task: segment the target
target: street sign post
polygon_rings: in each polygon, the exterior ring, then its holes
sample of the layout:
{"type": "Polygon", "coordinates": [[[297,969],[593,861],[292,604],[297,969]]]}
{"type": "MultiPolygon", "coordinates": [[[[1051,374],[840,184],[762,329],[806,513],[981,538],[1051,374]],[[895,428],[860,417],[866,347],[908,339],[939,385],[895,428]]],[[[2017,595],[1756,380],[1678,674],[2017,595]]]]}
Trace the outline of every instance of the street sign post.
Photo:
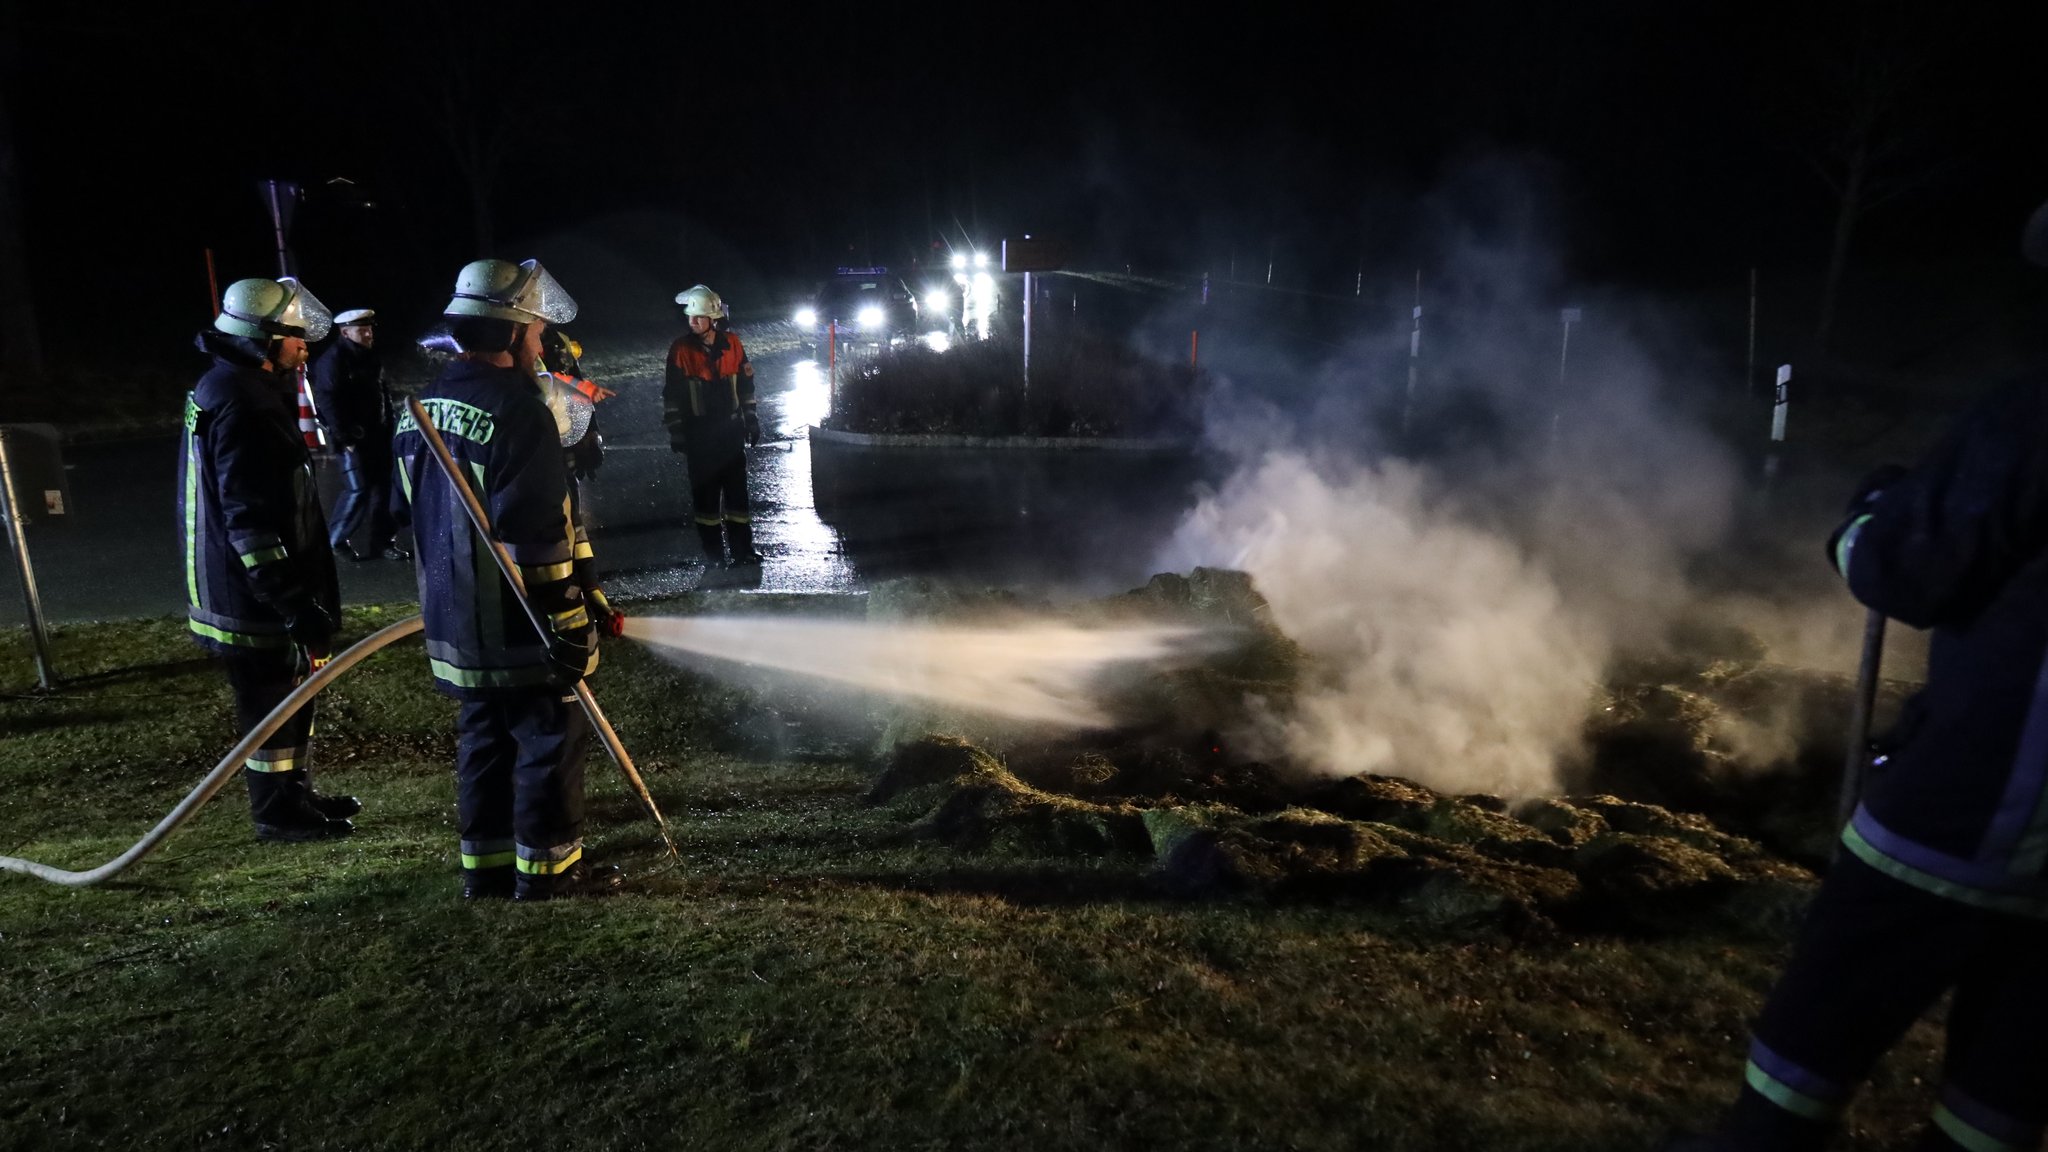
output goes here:
{"type": "Polygon", "coordinates": [[[1023,400],[1028,405],[1033,307],[1035,293],[1034,274],[1061,270],[1065,262],[1064,246],[1052,241],[1035,240],[1027,234],[1022,240],[1003,240],[1001,247],[1001,265],[1004,272],[1021,272],[1023,276],[1022,332],[1023,344],[1023,400]]]}

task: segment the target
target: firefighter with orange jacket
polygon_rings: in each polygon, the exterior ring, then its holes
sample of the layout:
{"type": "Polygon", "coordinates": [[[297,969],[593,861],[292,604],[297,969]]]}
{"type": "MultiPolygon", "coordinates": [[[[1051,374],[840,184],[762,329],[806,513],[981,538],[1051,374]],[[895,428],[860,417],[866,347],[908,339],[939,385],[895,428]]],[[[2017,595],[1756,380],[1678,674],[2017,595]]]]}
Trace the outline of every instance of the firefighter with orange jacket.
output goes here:
{"type": "Polygon", "coordinates": [[[745,447],[760,440],[752,366],[741,342],[724,322],[728,313],[718,294],[702,284],[680,293],[675,299],[684,309],[690,331],[673,342],[668,356],[663,396],[663,418],[674,451],[685,454],[697,530],[708,564],[718,562],[730,547],[729,567],[760,565],[764,558],[755,550],[747,490],[745,447]]]}

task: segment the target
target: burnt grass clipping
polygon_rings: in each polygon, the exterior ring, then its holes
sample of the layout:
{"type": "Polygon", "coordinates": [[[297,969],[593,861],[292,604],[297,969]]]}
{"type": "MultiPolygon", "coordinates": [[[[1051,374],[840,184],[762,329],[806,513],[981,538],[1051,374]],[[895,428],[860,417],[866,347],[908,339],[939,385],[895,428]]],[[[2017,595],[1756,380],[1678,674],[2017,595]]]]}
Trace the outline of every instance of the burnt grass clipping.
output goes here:
{"type": "MultiPolygon", "coordinates": [[[[1147,885],[1162,898],[1370,902],[1396,911],[1423,927],[1461,933],[1581,931],[1666,935],[1700,931],[1782,934],[1799,915],[1829,852],[1850,685],[1841,677],[1776,666],[1742,633],[1677,635],[1667,654],[1625,663],[1589,698],[1583,757],[1562,767],[1568,794],[1513,802],[1485,794],[1446,795],[1393,775],[1333,775],[1329,767],[1235,756],[1222,735],[1244,722],[1247,707],[1284,711],[1311,658],[1272,624],[1266,605],[1244,573],[1199,569],[1154,577],[1143,589],[1073,610],[1088,623],[1191,622],[1230,630],[1241,642],[1194,665],[1103,686],[1131,722],[1112,730],[1056,737],[930,711],[896,710],[888,719],[868,800],[901,814],[909,832],[970,855],[1036,861],[1148,861],[1147,885]],[[1763,715],[1787,736],[1763,754],[1726,734],[1763,715]]],[[[1001,594],[966,596],[909,580],[879,588],[868,605],[871,618],[922,619],[985,617],[1011,606],[1001,594]]]]}

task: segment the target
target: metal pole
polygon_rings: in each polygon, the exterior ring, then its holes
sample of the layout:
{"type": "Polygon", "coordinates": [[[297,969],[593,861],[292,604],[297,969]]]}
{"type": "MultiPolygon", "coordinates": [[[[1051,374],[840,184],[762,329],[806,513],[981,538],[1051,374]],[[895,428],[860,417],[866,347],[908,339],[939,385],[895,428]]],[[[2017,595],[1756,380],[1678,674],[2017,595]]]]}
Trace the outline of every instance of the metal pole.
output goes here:
{"type": "Polygon", "coordinates": [[[1567,308],[1561,312],[1562,333],[1560,359],[1559,382],[1553,408],[1553,418],[1550,433],[1550,448],[1553,454],[1558,450],[1561,427],[1561,411],[1567,385],[1569,337],[1573,322],[1579,318],[1579,309],[1567,308]]]}
{"type": "MultiPolygon", "coordinates": [[[[447,479],[461,499],[465,511],[480,539],[487,545],[499,569],[515,591],[521,607],[542,641],[552,633],[527,596],[523,577],[506,547],[493,536],[487,512],[469,485],[418,397],[406,398],[411,415],[447,479]]],[[[658,828],[672,858],[680,856],[666,822],[624,746],[597,703],[586,682],[578,680],[574,692],[606,748],[658,828]]]]}
{"type": "Polygon", "coordinates": [[[1190,360],[1191,368],[1199,368],[1199,330],[1191,330],[1191,356],[1190,360]]]}
{"type": "MultiPolygon", "coordinates": [[[[1031,346],[1034,285],[1033,274],[1027,271],[1023,277],[1023,292],[1024,296],[1022,318],[1023,348],[1023,370],[1022,374],[1023,386],[1021,407],[1028,407],[1029,395],[1031,346]]],[[[1024,414],[1020,410],[1020,417],[1024,414]]]]}
{"type": "Polygon", "coordinates": [[[282,216],[281,204],[278,197],[277,180],[267,180],[269,206],[273,221],[274,236],[280,276],[287,276],[291,274],[288,257],[288,252],[282,216]]]}
{"type": "Polygon", "coordinates": [[[1765,463],[1765,479],[1767,488],[1774,479],[1779,467],[1779,445],[1785,441],[1786,436],[1789,401],[1789,384],[1792,372],[1791,364],[1782,364],[1777,370],[1775,398],[1769,448],[1765,463]]]}
{"type": "Polygon", "coordinates": [[[213,316],[217,318],[220,311],[220,295],[214,258],[211,248],[205,248],[204,252],[209,292],[209,301],[213,316]]]}
{"type": "Polygon", "coordinates": [[[1412,313],[1412,323],[1406,397],[1402,415],[1402,433],[1405,438],[1410,428],[1417,390],[1419,371],[1419,352],[1423,311],[1420,288],[1421,282],[1421,271],[1417,269],[1415,275],[1415,301],[1412,313]]]}
{"type": "Polygon", "coordinates": [[[1837,815],[1837,827],[1847,825],[1859,802],[1869,762],[1869,738],[1882,660],[1886,621],[1884,614],[1874,609],[1868,609],[1856,693],[1853,699],[1843,780],[1837,815]]]}
{"type": "Polygon", "coordinates": [[[1749,290],[1748,342],[1745,376],[1745,396],[1753,395],[1755,375],[1757,323],[1757,269],[1753,265],[1750,270],[1749,290]]]}
{"type": "Polygon", "coordinates": [[[837,324],[835,316],[828,324],[828,415],[836,410],[836,401],[837,381],[836,374],[837,324]]]}
{"type": "Polygon", "coordinates": [[[9,436],[5,428],[0,428],[0,493],[4,498],[10,545],[15,559],[31,635],[39,687],[46,691],[54,687],[54,678],[44,617],[25,532],[27,517],[21,506],[8,449],[9,436]]]}

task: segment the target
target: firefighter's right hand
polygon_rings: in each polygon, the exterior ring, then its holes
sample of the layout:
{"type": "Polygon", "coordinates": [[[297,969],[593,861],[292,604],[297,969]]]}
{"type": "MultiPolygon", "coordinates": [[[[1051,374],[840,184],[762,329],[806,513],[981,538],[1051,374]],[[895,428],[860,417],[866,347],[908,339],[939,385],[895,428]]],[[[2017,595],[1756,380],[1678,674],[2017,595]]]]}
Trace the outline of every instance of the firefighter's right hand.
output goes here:
{"type": "Polygon", "coordinates": [[[337,630],[336,623],[319,604],[310,602],[299,607],[285,622],[286,631],[295,644],[306,651],[310,657],[324,658],[330,653],[332,637],[337,630]]]}
{"type": "Polygon", "coordinates": [[[568,632],[551,635],[547,645],[546,655],[551,681],[565,687],[579,683],[589,671],[596,654],[597,640],[594,628],[587,624],[568,632]]]}

